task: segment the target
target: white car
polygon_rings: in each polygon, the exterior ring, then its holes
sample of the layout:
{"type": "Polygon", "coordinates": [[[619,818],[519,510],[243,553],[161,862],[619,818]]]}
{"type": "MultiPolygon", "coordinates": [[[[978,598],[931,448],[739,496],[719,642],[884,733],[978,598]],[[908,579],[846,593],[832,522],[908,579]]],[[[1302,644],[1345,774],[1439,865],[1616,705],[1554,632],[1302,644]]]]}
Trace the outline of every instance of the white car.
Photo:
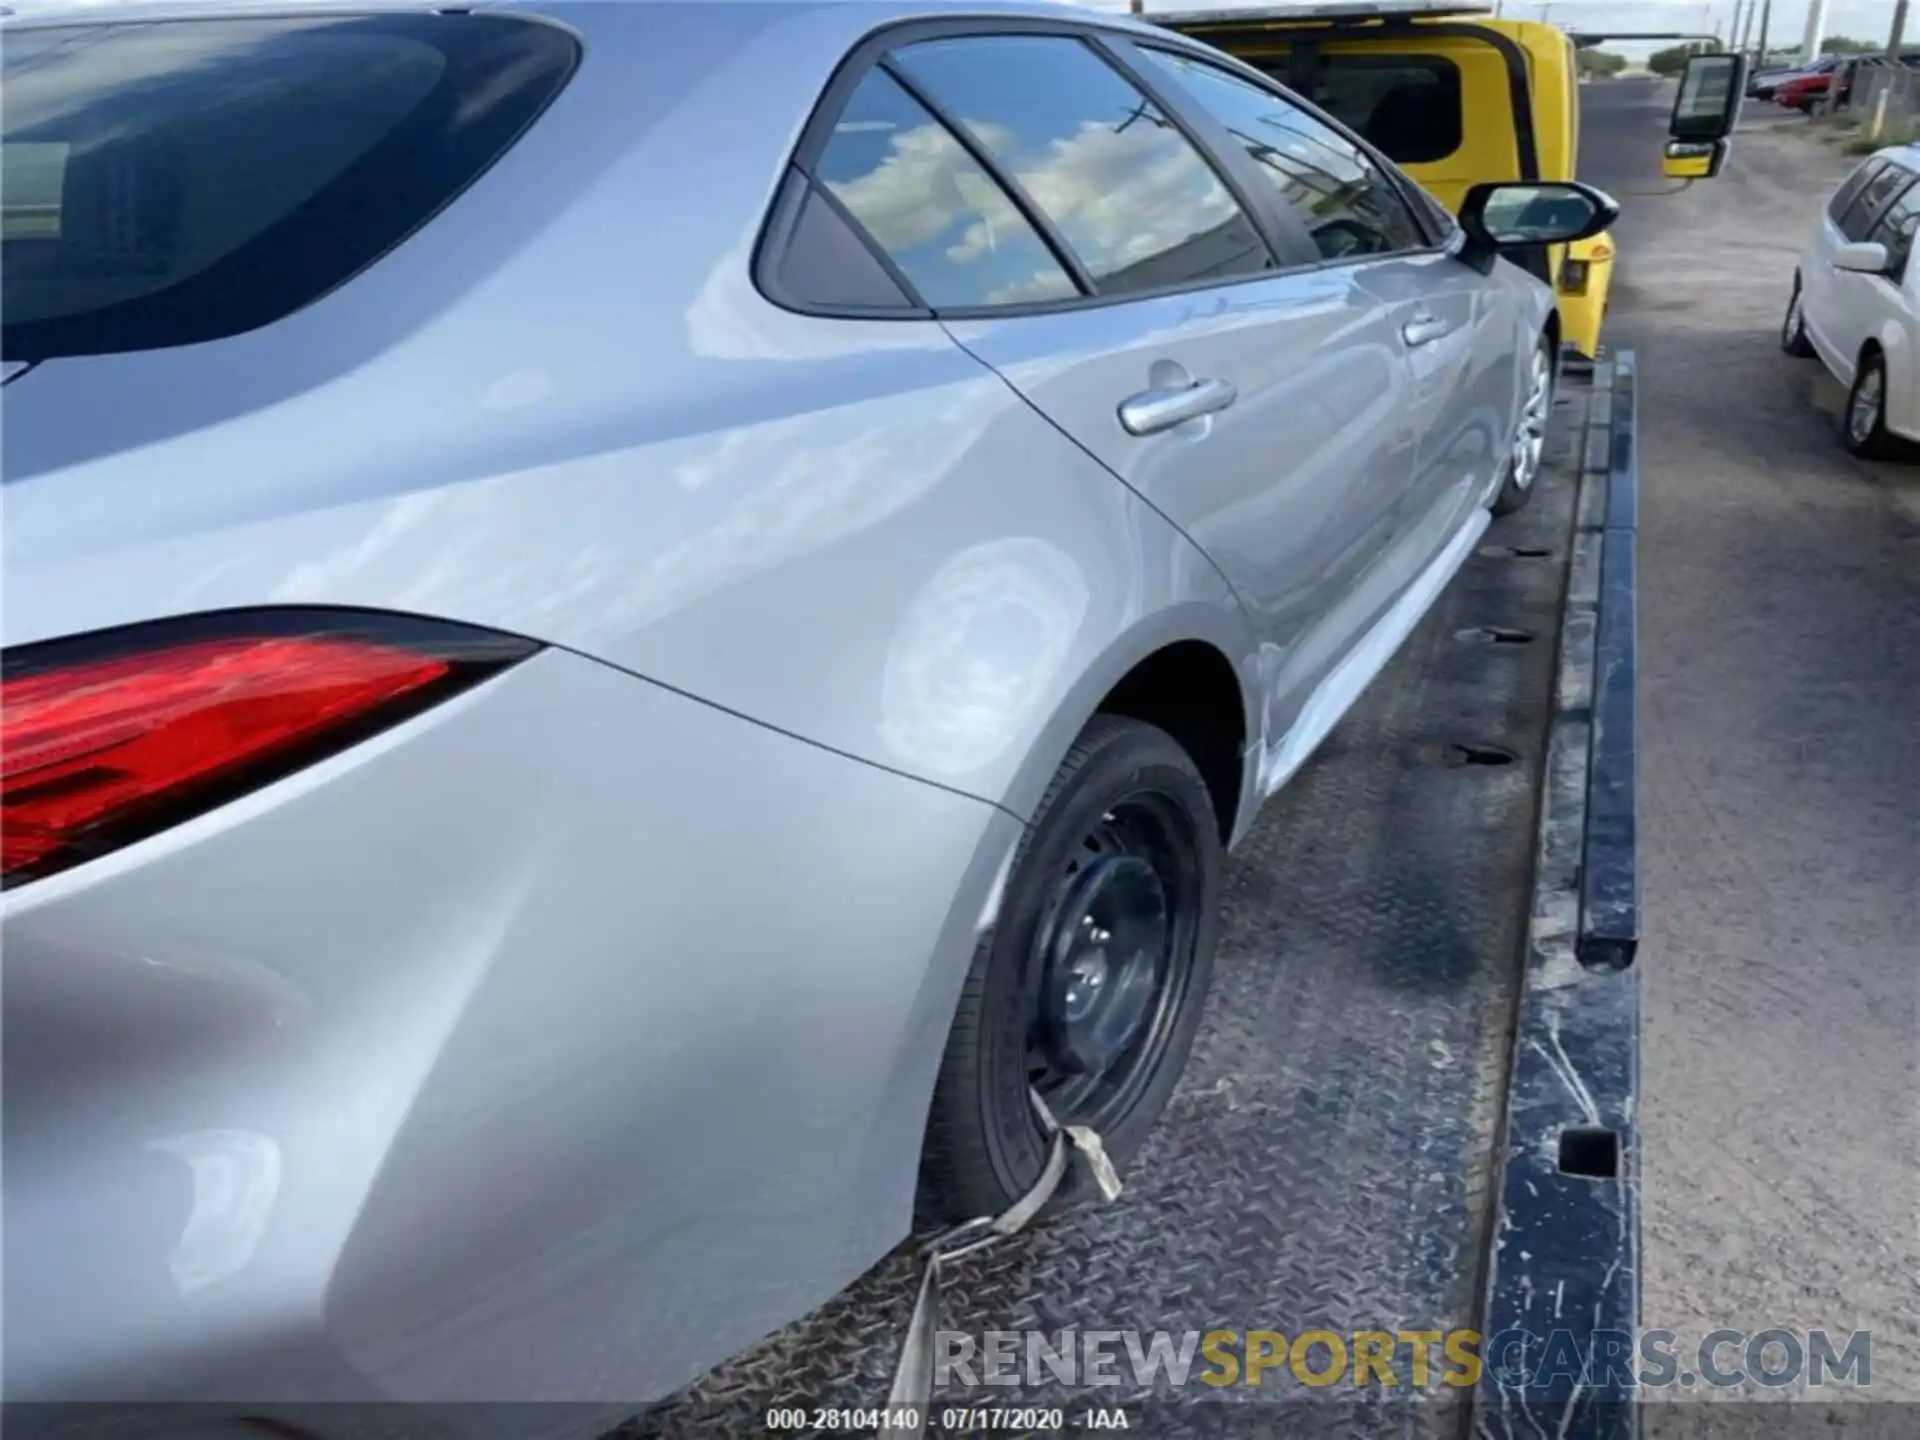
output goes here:
{"type": "Polygon", "coordinates": [[[1793,357],[1818,356],[1850,391],[1843,424],[1843,438],[1850,452],[1868,458],[1895,458],[1920,439],[1920,273],[1911,273],[1908,264],[1920,209],[1920,145],[1890,148],[1872,156],[1844,182],[1827,206],[1808,254],[1800,262],[1782,332],[1782,347],[1793,357]]]}

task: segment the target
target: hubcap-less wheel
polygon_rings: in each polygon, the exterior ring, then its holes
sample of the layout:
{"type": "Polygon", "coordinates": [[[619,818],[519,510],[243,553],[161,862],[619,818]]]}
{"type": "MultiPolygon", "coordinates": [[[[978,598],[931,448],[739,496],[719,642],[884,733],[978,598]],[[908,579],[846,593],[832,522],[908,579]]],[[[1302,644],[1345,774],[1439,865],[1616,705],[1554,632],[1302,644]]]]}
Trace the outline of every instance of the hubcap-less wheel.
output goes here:
{"type": "Polygon", "coordinates": [[[1035,982],[1028,1027],[1028,1079],[1055,1115],[1099,1127],[1125,1113],[1159,1065],[1184,989],[1199,889],[1183,815],[1162,798],[1148,793],[1117,803],[1103,816],[1059,874],[1046,919],[1036,933],[1030,973],[1035,982]]]}
{"type": "Polygon", "coordinates": [[[923,1170],[927,1200],[954,1222],[1000,1213],[1026,1192],[1044,1167],[1052,1138],[1033,1100],[1037,1094],[1054,1120],[1095,1129],[1121,1172],[1168,1102],[1199,1026],[1212,963],[1222,865],[1221,829],[1207,785],[1188,750],[1165,732],[1138,719],[1102,714],[1092,719],[1065,756],[1020,843],[989,929],[983,933],[958,1001],[929,1115],[923,1170]]]}
{"type": "Polygon", "coordinates": [[[1530,374],[1528,392],[1515,439],[1510,469],[1511,482],[1516,489],[1523,491],[1531,487],[1542,467],[1551,415],[1553,392],[1553,367],[1548,351],[1543,347],[1535,351],[1530,374]]]}
{"type": "Polygon", "coordinates": [[[1869,367],[1861,374],[1855,388],[1849,411],[1849,431],[1856,444],[1865,445],[1872,439],[1880,424],[1885,395],[1885,371],[1877,364],[1869,367]]]}

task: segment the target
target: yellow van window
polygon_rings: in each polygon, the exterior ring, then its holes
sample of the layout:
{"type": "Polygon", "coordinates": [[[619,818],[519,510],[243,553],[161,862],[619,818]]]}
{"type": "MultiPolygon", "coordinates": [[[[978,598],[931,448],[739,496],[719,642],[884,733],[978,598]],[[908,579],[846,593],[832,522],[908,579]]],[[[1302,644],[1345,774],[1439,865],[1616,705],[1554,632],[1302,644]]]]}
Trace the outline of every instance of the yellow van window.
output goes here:
{"type": "Polygon", "coordinates": [[[1451,60],[1438,56],[1411,54],[1373,55],[1334,52],[1323,54],[1312,100],[1361,135],[1398,164],[1425,164],[1445,160],[1461,147],[1464,121],[1461,71],[1451,60]]]}

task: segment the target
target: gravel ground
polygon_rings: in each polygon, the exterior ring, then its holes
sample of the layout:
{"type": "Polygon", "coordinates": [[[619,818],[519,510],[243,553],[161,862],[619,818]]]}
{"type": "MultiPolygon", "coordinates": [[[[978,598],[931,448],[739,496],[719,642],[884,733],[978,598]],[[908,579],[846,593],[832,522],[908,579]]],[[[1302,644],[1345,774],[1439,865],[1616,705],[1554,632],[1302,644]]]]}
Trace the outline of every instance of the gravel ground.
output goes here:
{"type": "MultiPolygon", "coordinates": [[[[1609,341],[1639,351],[1643,369],[1642,808],[1644,908],[1644,1323],[1695,1338],[1715,1328],[1869,1329],[1874,1335],[1871,1399],[1920,1401],[1920,1114],[1916,1105],[1920,944],[1920,467],[1866,465],[1845,455],[1835,432],[1843,395],[1818,362],[1787,359],[1776,342],[1794,266],[1822,202],[1852,162],[1812,139],[1805,122],[1758,112],[1745,124],[1727,175],[1672,198],[1651,198],[1669,86],[1623,82],[1586,91],[1588,175],[1627,203],[1609,341]]],[[[1874,1419],[1920,1435],[1920,1412],[1852,1412],[1850,1430],[1874,1419]]],[[[1708,1417],[1670,1414],[1690,1434],[1708,1417]]],[[[1725,1433],[1751,1433],[1751,1411],[1725,1433]]]]}

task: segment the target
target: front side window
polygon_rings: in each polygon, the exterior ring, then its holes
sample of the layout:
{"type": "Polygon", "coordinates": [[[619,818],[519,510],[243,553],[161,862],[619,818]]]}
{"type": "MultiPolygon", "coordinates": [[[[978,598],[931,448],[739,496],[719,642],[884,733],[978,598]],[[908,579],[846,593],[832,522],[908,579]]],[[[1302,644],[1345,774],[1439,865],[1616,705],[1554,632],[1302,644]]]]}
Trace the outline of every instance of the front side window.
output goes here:
{"type": "Polygon", "coordinates": [[[912,44],[891,57],[903,75],[966,130],[1044,214],[1104,296],[1260,273],[1274,263],[1262,236],[1209,163],[1178,128],[1116,70],[1077,38],[1041,36],[972,36],[912,44]]]}
{"type": "Polygon", "coordinates": [[[1840,228],[1849,242],[1863,241],[1867,238],[1880,213],[1897,194],[1914,181],[1913,173],[1898,165],[1889,164],[1865,185],[1841,217],[1840,228]]]}
{"type": "Polygon", "coordinates": [[[1002,187],[978,165],[950,132],[883,70],[866,74],[843,109],[815,166],[816,176],[888,256],[928,306],[952,308],[1005,305],[1065,299],[1079,294],[1076,284],[1002,187]]]}
{"type": "Polygon", "coordinates": [[[213,340],[267,324],[309,303],[380,258],[466,188],[512,145],[566,83],[578,59],[577,42],[556,27],[502,16],[420,14],[169,20],[31,28],[7,37],[0,193],[5,358],[21,360],[151,349],[213,340]]]}
{"type": "Polygon", "coordinates": [[[1180,83],[1253,157],[1285,203],[1297,213],[1324,259],[1344,259],[1420,249],[1427,238],[1394,184],[1357,145],[1283,98],[1204,61],[1155,49],[1142,51],[1180,83]]]}

